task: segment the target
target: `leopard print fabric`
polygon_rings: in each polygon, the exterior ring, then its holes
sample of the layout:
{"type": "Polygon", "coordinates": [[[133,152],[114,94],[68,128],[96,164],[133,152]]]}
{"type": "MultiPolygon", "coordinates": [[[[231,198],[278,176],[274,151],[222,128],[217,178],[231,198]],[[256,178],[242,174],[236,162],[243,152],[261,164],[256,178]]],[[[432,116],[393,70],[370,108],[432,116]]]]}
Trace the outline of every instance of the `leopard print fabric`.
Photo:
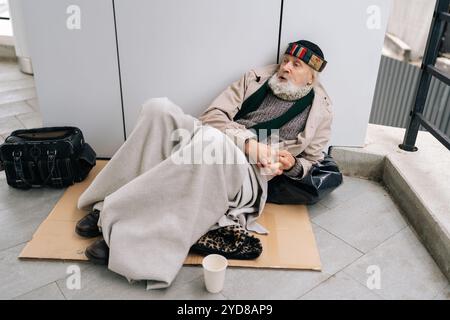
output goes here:
{"type": "Polygon", "coordinates": [[[242,227],[238,225],[231,225],[208,231],[205,235],[204,235],[191,247],[191,251],[200,254],[220,254],[229,259],[254,259],[260,256],[262,252],[262,245],[259,239],[252,235],[242,227]]]}

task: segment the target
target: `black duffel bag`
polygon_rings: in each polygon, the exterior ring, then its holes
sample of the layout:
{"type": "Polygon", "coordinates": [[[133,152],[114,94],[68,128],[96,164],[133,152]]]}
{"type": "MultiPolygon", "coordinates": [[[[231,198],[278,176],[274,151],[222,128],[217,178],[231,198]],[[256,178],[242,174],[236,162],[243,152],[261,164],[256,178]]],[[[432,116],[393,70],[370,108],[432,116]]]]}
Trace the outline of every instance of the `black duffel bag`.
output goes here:
{"type": "Polygon", "coordinates": [[[268,183],[268,193],[267,202],[279,204],[300,204],[311,205],[316,203],[342,184],[343,177],[334,159],[326,153],[324,159],[320,162],[312,166],[308,174],[303,178],[292,177],[282,174],[271,179],[268,183]]]}
{"type": "Polygon", "coordinates": [[[33,187],[49,187],[62,188],[84,180],[92,168],[96,163],[96,153],[84,140],[81,130],[75,127],[66,127],[50,127],[30,129],[22,129],[13,131],[6,139],[4,143],[0,146],[0,159],[5,170],[8,184],[13,187],[23,189],[29,189],[33,187]]]}

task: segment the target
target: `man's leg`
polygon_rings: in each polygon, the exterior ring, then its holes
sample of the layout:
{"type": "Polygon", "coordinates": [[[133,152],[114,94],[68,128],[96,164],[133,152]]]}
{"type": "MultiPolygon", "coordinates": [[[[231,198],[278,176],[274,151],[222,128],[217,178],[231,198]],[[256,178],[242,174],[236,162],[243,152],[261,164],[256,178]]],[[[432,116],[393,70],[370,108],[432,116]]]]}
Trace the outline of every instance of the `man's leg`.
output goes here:
{"type": "Polygon", "coordinates": [[[104,198],[135,178],[153,167],[168,157],[178,142],[170,140],[172,134],[176,129],[181,129],[190,136],[201,127],[201,121],[185,113],[167,98],[155,98],[147,101],[142,107],[135,127],[129,137],[81,196],[78,200],[78,208],[91,211],[77,223],[75,230],[77,234],[83,237],[95,237],[101,235],[101,214],[104,198]]]}
{"type": "Polygon", "coordinates": [[[166,98],[155,98],[149,100],[142,106],[136,126],[129,137],[81,196],[78,201],[78,208],[83,209],[91,209],[93,205],[104,200],[104,198],[132,180],[153,167],[168,157],[169,157],[177,143],[171,140],[171,136],[174,131],[178,129],[186,130],[191,134],[202,125],[198,119],[184,113],[182,109],[166,98]]]}
{"type": "Polygon", "coordinates": [[[170,284],[181,267],[191,245],[226,213],[230,203],[235,203],[245,177],[251,169],[243,153],[234,145],[233,141],[215,128],[204,126],[192,138],[189,144],[105,198],[102,214],[102,226],[105,242],[109,247],[109,269],[133,280],[145,279],[170,284]],[[214,146],[223,152],[214,153],[219,161],[206,163],[178,163],[178,156],[188,150],[195,150],[196,154],[206,154],[205,146],[214,146]],[[226,155],[236,155],[236,162],[228,163],[226,155]]]}

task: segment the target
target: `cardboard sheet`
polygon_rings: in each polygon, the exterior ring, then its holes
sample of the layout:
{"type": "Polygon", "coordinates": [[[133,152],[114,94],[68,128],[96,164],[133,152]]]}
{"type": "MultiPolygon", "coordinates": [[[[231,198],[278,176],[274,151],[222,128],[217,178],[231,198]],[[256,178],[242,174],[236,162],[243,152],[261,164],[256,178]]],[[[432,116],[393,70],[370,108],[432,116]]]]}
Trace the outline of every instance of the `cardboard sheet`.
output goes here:
{"type": "MultiPolygon", "coordinates": [[[[270,235],[255,235],[261,240],[263,247],[263,252],[259,258],[252,260],[229,260],[229,266],[265,268],[302,269],[321,270],[320,258],[306,206],[300,205],[279,205],[267,203],[261,218],[257,221],[270,231],[270,235]]],[[[78,198],[108,161],[98,160],[96,165],[91,171],[88,177],[82,182],[69,187],[55,206],[49,215],[39,227],[33,237],[20,254],[19,258],[78,260],[87,260],[84,252],[86,247],[97,239],[86,239],[79,236],[75,233],[75,224],[87,213],[76,208],[78,198]]],[[[186,265],[200,265],[203,257],[190,253],[185,262],[186,265]]]]}

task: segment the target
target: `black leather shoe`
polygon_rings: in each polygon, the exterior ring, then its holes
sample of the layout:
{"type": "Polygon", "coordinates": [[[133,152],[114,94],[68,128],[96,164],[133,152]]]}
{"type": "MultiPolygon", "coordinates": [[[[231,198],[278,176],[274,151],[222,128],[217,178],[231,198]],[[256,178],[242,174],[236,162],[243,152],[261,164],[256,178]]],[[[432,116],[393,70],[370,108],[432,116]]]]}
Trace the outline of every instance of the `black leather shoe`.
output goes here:
{"type": "Polygon", "coordinates": [[[96,237],[102,234],[97,224],[99,219],[100,211],[98,210],[93,210],[80,220],[78,222],[75,230],[78,235],[89,238],[96,237]]]}
{"type": "Polygon", "coordinates": [[[99,239],[92,244],[88,247],[86,248],[85,253],[89,260],[95,264],[106,265],[108,264],[109,256],[109,248],[106,243],[104,239],[99,239]]]}

